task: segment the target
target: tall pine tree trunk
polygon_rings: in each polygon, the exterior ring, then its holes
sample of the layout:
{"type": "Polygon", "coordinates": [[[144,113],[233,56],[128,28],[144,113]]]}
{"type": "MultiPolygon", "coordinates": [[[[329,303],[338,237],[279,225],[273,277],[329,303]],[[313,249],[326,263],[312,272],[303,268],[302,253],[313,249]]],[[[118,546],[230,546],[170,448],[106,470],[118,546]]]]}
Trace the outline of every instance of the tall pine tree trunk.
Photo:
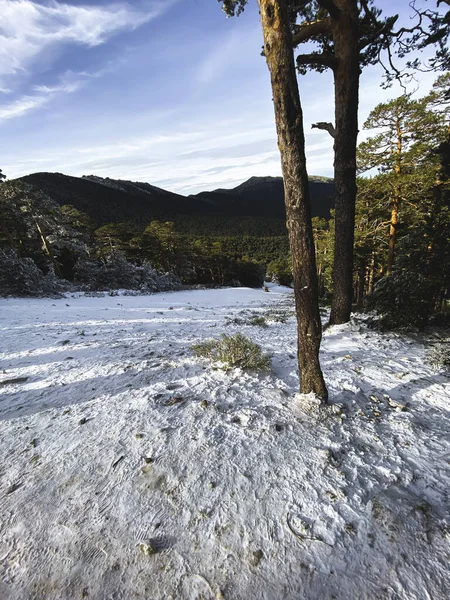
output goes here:
{"type": "Polygon", "coordinates": [[[346,323],[350,318],[352,301],[353,258],[356,193],[356,149],[358,129],[358,97],[360,69],[359,64],[357,0],[333,0],[339,12],[332,20],[334,48],[337,64],[334,70],[335,100],[335,135],[334,152],[335,156],[334,167],[335,191],[335,245],[333,279],[333,294],[330,318],[330,324],[346,323]]]}
{"type": "Polygon", "coordinates": [[[391,217],[389,231],[388,254],[387,266],[386,271],[386,275],[391,275],[394,262],[395,253],[396,237],[398,221],[398,216],[399,198],[395,195],[392,202],[391,217]]]}
{"type": "Polygon", "coordinates": [[[293,268],[294,288],[298,329],[298,358],[300,381],[300,392],[305,393],[314,393],[323,399],[327,399],[327,392],[319,362],[319,350],[322,332],[318,301],[318,287],[312,225],[310,212],[308,180],[306,166],[303,118],[296,75],[286,0],[259,0],[260,11],[264,38],[264,51],[270,73],[278,139],[284,182],[286,214],[293,268]]]}
{"type": "Polygon", "coordinates": [[[374,289],[375,267],[375,254],[376,253],[372,252],[371,257],[368,274],[367,283],[367,295],[371,295],[372,294],[374,289]]]}
{"type": "Polygon", "coordinates": [[[392,272],[394,262],[399,210],[401,190],[400,189],[400,180],[402,173],[402,166],[403,134],[400,121],[397,117],[395,125],[397,137],[396,146],[394,176],[395,180],[391,211],[391,218],[389,232],[388,259],[386,271],[386,275],[390,275],[392,272]]]}

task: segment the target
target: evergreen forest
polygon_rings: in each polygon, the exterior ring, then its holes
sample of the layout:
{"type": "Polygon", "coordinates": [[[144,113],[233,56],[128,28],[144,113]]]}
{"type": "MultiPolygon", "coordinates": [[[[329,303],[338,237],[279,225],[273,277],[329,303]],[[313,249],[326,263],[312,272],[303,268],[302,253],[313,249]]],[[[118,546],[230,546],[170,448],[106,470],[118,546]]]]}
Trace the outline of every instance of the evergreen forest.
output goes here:
{"type": "MultiPolygon", "coordinates": [[[[40,295],[70,289],[90,291],[124,288],[139,290],[159,289],[154,280],[161,275],[175,287],[200,285],[207,286],[241,285],[251,287],[261,286],[266,278],[289,286],[292,282],[291,258],[285,221],[282,178],[254,178],[233,190],[220,190],[184,197],[144,184],[106,180],[96,177],[75,178],[57,174],[40,173],[15,180],[4,181],[0,187],[1,294],[40,295]]],[[[431,92],[420,99],[406,93],[374,108],[363,125],[368,136],[358,147],[358,189],[356,211],[353,278],[353,301],[358,310],[375,309],[382,315],[385,326],[425,325],[431,317],[447,319],[450,287],[450,204],[449,77],[447,73],[438,77],[431,92]]],[[[320,299],[328,302],[333,295],[334,219],[333,181],[314,177],[309,180],[320,299]]]]}

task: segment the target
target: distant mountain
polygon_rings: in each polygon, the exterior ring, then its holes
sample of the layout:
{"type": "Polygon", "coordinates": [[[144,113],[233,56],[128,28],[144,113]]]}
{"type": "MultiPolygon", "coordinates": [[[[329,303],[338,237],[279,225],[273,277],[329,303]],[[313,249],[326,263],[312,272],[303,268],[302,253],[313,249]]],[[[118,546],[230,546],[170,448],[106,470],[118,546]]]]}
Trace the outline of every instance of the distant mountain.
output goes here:
{"type": "MultiPolygon", "coordinates": [[[[60,205],[70,204],[92,217],[99,226],[107,223],[128,221],[141,224],[156,220],[168,220],[183,216],[196,217],[243,217],[281,219],[285,218],[283,182],[281,177],[254,177],[230,190],[220,189],[186,197],[151,185],[147,183],[103,178],[92,175],[79,178],[56,173],[36,173],[19,179],[43,191],[52,199],[60,205]]],[[[310,182],[312,215],[328,218],[334,203],[333,197],[334,187],[332,181],[312,178],[310,182]]]]}
{"type": "Polygon", "coordinates": [[[140,223],[158,219],[167,219],[176,214],[203,214],[208,208],[208,203],[200,199],[188,199],[184,196],[169,192],[146,183],[137,183],[126,181],[108,179],[92,176],[79,178],[57,173],[48,173],[42,172],[29,175],[19,179],[45,192],[49,197],[62,206],[69,204],[86,213],[94,219],[98,226],[112,222],[124,222],[128,221],[140,223]]]}
{"type": "MultiPolygon", "coordinates": [[[[281,177],[253,177],[233,189],[219,189],[209,192],[202,192],[189,198],[199,198],[207,201],[216,207],[218,214],[233,216],[252,216],[278,218],[285,218],[283,181],[281,177]]],[[[311,209],[312,215],[326,218],[330,218],[330,209],[334,207],[334,188],[333,181],[322,178],[310,178],[311,209]]]]}

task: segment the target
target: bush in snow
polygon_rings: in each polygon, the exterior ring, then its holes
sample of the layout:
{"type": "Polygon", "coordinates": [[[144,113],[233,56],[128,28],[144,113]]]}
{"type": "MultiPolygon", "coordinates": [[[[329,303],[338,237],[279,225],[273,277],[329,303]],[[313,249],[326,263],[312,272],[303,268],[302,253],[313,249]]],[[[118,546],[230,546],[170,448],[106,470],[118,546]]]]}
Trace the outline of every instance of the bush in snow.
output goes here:
{"type": "Polygon", "coordinates": [[[147,292],[167,291],[180,289],[182,283],[174,274],[157,272],[153,267],[146,263],[139,266],[130,263],[120,252],[114,252],[104,261],[89,259],[80,259],[75,266],[75,278],[78,283],[82,284],[84,288],[90,291],[117,289],[122,288],[147,292]]]}
{"type": "Polygon", "coordinates": [[[257,326],[265,328],[269,326],[268,325],[265,316],[255,314],[250,318],[249,323],[249,324],[253,326],[257,326]]]}
{"type": "Polygon", "coordinates": [[[269,370],[271,362],[270,358],[262,353],[260,346],[239,333],[232,336],[223,334],[220,339],[210,339],[192,346],[192,349],[196,356],[203,357],[221,363],[228,368],[239,367],[244,369],[269,370]]]}
{"type": "Polygon", "coordinates": [[[289,256],[281,256],[271,261],[267,266],[267,277],[269,281],[275,282],[281,285],[288,286],[292,284],[293,279],[291,261],[289,256]]]}
{"type": "Polygon", "coordinates": [[[441,369],[446,370],[450,369],[450,339],[445,342],[437,343],[430,351],[428,355],[428,361],[431,365],[437,369],[441,369]]]}
{"type": "Polygon", "coordinates": [[[0,295],[5,296],[32,296],[36,297],[49,296],[57,296],[71,287],[67,281],[57,278],[52,267],[51,267],[46,275],[39,269],[31,258],[22,258],[12,249],[0,250],[0,295]]]}
{"type": "Polygon", "coordinates": [[[394,272],[390,275],[382,278],[376,285],[373,293],[368,302],[368,308],[376,311],[381,317],[380,324],[387,329],[397,329],[411,327],[423,328],[428,322],[433,310],[433,297],[429,290],[429,285],[424,277],[417,273],[405,270],[394,272]]]}

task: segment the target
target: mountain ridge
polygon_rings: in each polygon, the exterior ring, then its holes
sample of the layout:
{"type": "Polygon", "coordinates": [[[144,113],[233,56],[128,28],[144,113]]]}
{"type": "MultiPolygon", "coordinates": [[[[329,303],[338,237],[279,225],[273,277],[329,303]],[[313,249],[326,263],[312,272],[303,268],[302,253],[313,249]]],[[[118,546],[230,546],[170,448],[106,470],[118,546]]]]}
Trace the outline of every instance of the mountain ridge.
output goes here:
{"type": "MultiPolygon", "coordinates": [[[[146,182],[137,182],[119,179],[104,178],[94,175],[75,177],[57,173],[38,172],[17,179],[41,190],[61,206],[69,204],[84,212],[94,219],[99,226],[111,222],[131,222],[140,223],[155,220],[170,220],[176,216],[229,217],[246,217],[280,219],[285,218],[283,181],[281,177],[262,177],[254,176],[235,187],[227,190],[221,189],[186,196],[165,190],[146,182]]],[[[328,218],[334,203],[334,186],[332,182],[310,177],[311,208],[312,216],[328,218]]]]}

